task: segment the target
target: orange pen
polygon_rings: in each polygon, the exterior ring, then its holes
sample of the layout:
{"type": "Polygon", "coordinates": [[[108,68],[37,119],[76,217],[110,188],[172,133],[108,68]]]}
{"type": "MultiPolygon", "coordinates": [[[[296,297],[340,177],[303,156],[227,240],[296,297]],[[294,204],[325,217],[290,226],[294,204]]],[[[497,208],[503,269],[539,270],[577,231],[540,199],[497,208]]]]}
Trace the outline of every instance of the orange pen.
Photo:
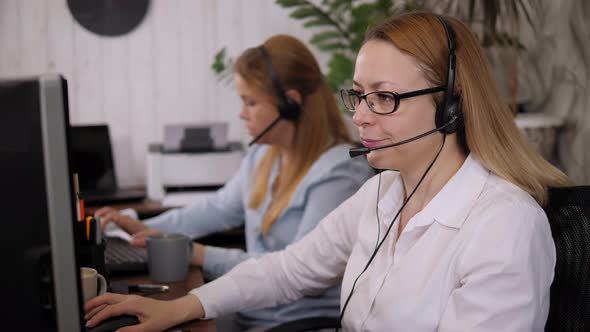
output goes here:
{"type": "Polygon", "coordinates": [[[80,220],[84,220],[85,216],[84,205],[84,201],[83,199],[79,199],[80,209],[80,220]]]}
{"type": "Polygon", "coordinates": [[[86,224],[86,237],[89,242],[90,239],[90,226],[92,218],[92,216],[88,216],[85,220],[86,224]]]}

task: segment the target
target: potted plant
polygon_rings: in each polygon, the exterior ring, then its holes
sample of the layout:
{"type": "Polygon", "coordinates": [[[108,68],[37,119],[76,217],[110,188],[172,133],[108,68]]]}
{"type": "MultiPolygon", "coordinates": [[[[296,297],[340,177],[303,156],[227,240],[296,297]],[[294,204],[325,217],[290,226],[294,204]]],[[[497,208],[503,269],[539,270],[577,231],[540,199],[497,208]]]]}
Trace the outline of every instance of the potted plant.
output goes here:
{"type": "MultiPolygon", "coordinates": [[[[486,49],[503,91],[515,111],[518,98],[518,54],[524,49],[518,38],[520,26],[523,16],[530,27],[535,28],[534,19],[542,9],[536,0],[403,0],[396,1],[388,0],[359,1],[351,0],[324,0],[320,1],[298,0],[275,0],[278,5],[291,11],[290,17],[302,21],[304,27],[316,30],[309,42],[321,51],[330,54],[327,65],[326,80],[336,94],[340,89],[351,86],[355,57],[362,44],[365,32],[370,25],[378,22],[387,17],[411,10],[427,10],[457,17],[467,23],[479,37],[482,46],[486,49]]],[[[212,68],[222,79],[227,78],[231,60],[226,54],[225,48],[216,54],[212,68]]]]}

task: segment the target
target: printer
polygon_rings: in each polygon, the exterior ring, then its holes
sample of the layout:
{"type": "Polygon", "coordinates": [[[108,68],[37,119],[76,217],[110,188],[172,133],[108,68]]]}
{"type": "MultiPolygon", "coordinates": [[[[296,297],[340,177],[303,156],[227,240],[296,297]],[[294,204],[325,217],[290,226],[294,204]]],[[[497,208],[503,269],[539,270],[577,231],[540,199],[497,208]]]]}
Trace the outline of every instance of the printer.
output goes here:
{"type": "Polygon", "coordinates": [[[220,122],[212,123],[168,125],[164,127],[164,143],[149,144],[147,159],[147,195],[149,199],[164,201],[169,192],[176,192],[184,190],[195,191],[201,188],[222,187],[238,169],[245,152],[241,142],[228,142],[227,136],[228,124],[220,122]]]}

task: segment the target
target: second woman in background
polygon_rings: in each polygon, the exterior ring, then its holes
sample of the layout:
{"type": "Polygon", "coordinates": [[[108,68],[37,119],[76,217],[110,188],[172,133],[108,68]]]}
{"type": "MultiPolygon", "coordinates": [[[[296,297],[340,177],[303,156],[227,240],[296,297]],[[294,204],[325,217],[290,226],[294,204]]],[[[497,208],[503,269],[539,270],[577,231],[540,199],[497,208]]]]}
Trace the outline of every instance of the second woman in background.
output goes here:
{"type": "MultiPolygon", "coordinates": [[[[103,208],[96,213],[104,223],[114,222],[135,236],[140,245],[144,236],[157,231],[183,233],[196,238],[245,224],[246,250],[230,249],[195,244],[193,264],[200,265],[206,278],[215,279],[246,259],[282,249],[311,231],[321,219],[357,190],[374,173],[365,160],[351,160],[347,154],[352,142],[331,90],[323,78],[318,63],[308,48],[297,39],[282,34],[269,38],[262,46],[248,49],[235,62],[235,84],[242,101],[240,116],[255,143],[249,150],[238,171],[228,183],[205,201],[180,209],[173,210],[142,222],[122,215],[111,208],[103,208]]],[[[338,316],[339,304],[339,285],[328,290],[321,296],[304,298],[294,303],[260,310],[239,313],[229,320],[240,328],[271,326],[285,321],[314,316],[338,316]]],[[[222,330],[227,331],[229,327],[223,326],[222,330]]],[[[219,324],[228,324],[219,319],[219,324]]]]}

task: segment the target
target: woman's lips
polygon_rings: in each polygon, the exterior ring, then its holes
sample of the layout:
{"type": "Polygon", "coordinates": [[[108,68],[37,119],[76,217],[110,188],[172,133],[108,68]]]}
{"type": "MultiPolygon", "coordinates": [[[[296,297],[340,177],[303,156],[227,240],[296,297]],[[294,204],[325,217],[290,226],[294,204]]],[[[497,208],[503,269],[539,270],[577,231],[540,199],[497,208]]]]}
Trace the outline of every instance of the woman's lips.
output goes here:
{"type": "Polygon", "coordinates": [[[245,128],[249,135],[254,135],[255,131],[255,129],[247,125],[245,125],[245,128]]]}
{"type": "Polygon", "coordinates": [[[364,146],[370,148],[374,148],[380,146],[384,144],[386,140],[382,139],[383,140],[377,140],[371,139],[361,138],[361,142],[363,145],[364,146]]]}

